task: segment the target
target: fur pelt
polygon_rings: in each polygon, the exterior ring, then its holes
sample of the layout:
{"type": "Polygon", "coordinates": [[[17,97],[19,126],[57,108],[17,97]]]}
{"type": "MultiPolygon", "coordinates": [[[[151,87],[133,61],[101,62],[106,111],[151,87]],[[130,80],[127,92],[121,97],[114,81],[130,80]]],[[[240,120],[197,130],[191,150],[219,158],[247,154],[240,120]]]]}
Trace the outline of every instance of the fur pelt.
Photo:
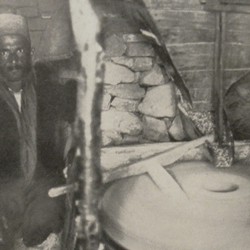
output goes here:
{"type": "Polygon", "coordinates": [[[250,115],[249,117],[250,109],[250,89],[249,84],[250,78],[250,74],[249,72],[243,76],[237,81],[231,85],[227,92],[225,96],[225,108],[229,122],[231,126],[232,132],[233,130],[234,139],[239,140],[250,140],[250,115]]]}

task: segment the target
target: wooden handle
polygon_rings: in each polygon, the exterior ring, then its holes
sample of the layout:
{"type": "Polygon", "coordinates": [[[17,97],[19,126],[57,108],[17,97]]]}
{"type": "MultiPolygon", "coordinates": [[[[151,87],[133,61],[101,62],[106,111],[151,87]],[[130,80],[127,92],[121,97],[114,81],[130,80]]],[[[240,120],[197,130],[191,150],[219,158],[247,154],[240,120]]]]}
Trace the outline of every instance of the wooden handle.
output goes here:
{"type": "Polygon", "coordinates": [[[159,164],[163,166],[171,165],[172,164],[178,160],[188,152],[188,151],[201,145],[208,141],[212,142],[213,141],[213,137],[212,135],[208,135],[194,140],[189,142],[185,142],[180,145],[179,145],[174,148],[169,149],[166,151],[156,156],[150,157],[149,159],[143,160],[125,167],[122,167],[109,172],[104,173],[103,176],[103,181],[107,183],[114,180],[142,174],[147,172],[149,166],[153,166],[159,164]]]}

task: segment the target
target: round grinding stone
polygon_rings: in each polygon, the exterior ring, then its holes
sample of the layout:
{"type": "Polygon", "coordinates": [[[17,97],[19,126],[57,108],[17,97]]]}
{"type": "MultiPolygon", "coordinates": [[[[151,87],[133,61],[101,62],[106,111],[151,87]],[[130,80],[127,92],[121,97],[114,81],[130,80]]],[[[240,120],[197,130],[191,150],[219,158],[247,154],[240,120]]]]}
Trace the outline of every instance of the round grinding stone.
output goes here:
{"type": "Polygon", "coordinates": [[[182,199],[181,196],[162,192],[147,174],[132,177],[114,182],[107,190],[101,202],[101,211],[103,226],[106,233],[116,242],[125,248],[131,250],[249,250],[250,246],[250,176],[248,168],[237,165],[230,169],[215,169],[210,163],[200,161],[184,162],[176,164],[167,170],[179,185],[188,199],[182,199]]]}

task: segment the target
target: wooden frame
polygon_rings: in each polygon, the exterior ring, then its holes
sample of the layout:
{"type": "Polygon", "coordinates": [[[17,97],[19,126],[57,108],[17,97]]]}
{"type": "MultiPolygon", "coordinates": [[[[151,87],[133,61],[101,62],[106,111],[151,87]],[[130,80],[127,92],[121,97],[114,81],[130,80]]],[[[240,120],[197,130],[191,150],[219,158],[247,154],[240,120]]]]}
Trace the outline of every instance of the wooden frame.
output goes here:
{"type": "Polygon", "coordinates": [[[205,5],[204,6],[204,9],[208,11],[228,12],[249,13],[250,13],[250,2],[247,0],[200,0],[201,4],[205,5]]]}

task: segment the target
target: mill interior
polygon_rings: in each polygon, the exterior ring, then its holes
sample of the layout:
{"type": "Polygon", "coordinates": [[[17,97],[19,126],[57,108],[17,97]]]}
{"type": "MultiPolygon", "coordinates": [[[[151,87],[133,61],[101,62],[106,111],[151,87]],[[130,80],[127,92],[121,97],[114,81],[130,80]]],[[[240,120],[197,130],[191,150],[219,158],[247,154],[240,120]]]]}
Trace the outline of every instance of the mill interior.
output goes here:
{"type": "MultiPolygon", "coordinates": [[[[31,42],[33,65],[41,84],[37,87],[42,106],[38,106],[38,121],[38,129],[38,158],[49,169],[43,180],[52,178],[46,190],[46,198],[61,199],[53,208],[55,212],[63,210],[64,219],[44,237],[35,237],[31,220],[15,243],[5,244],[12,237],[8,225],[2,232],[3,250],[20,249],[30,249],[143,250],[147,249],[166,250],[250,250],[249,232],[250,180],[250,146],[248,141],[250,137],[250,73],[250,49],[248,24],[250,20],[250,3],[245,0],[95,0],[91,1],[41,0],[0,0],[0,14],[14,8],[17,14],[27,18],[31,42]],[[88,64],[97,63],[101,73],[92,84],[97,84],[102,90],[92,102],[86,102],[91,84],[87,80],[92,73],[88,64]],[[73,17],[89,9],[99,21],[82,19],[82,31],[73,17]],[[86,61],[94,43],[101,47],[103,56],[94,58],[99,52],[94,50],[93,57],[86,61]],[[88,114],[81,104],[93,106],[89,133],[85,130],[88,125],[88,114]],[[92,28],[94,40],[90,41],[83,35],[87,25],[92,28]],[[58,170],[63,177],[63,182],[57,178],[58,170]],[[43,104],[43,96],[50,93],[43,104]],[[88,144],[88,134],[93,137],[88,144]],[[80,40],[87,43],[81,47],[80,40]],[[62,167],[53,169],[57,163],[62,167]]],[[[39,188],[40,183],[35,177],[34,190],[39,188]]],[[[34,217],[39,218],[42,212],[38,210],[34,217]]],[[[49,227],[48,223],[40,224],[45,228],[49,227]]]]}

